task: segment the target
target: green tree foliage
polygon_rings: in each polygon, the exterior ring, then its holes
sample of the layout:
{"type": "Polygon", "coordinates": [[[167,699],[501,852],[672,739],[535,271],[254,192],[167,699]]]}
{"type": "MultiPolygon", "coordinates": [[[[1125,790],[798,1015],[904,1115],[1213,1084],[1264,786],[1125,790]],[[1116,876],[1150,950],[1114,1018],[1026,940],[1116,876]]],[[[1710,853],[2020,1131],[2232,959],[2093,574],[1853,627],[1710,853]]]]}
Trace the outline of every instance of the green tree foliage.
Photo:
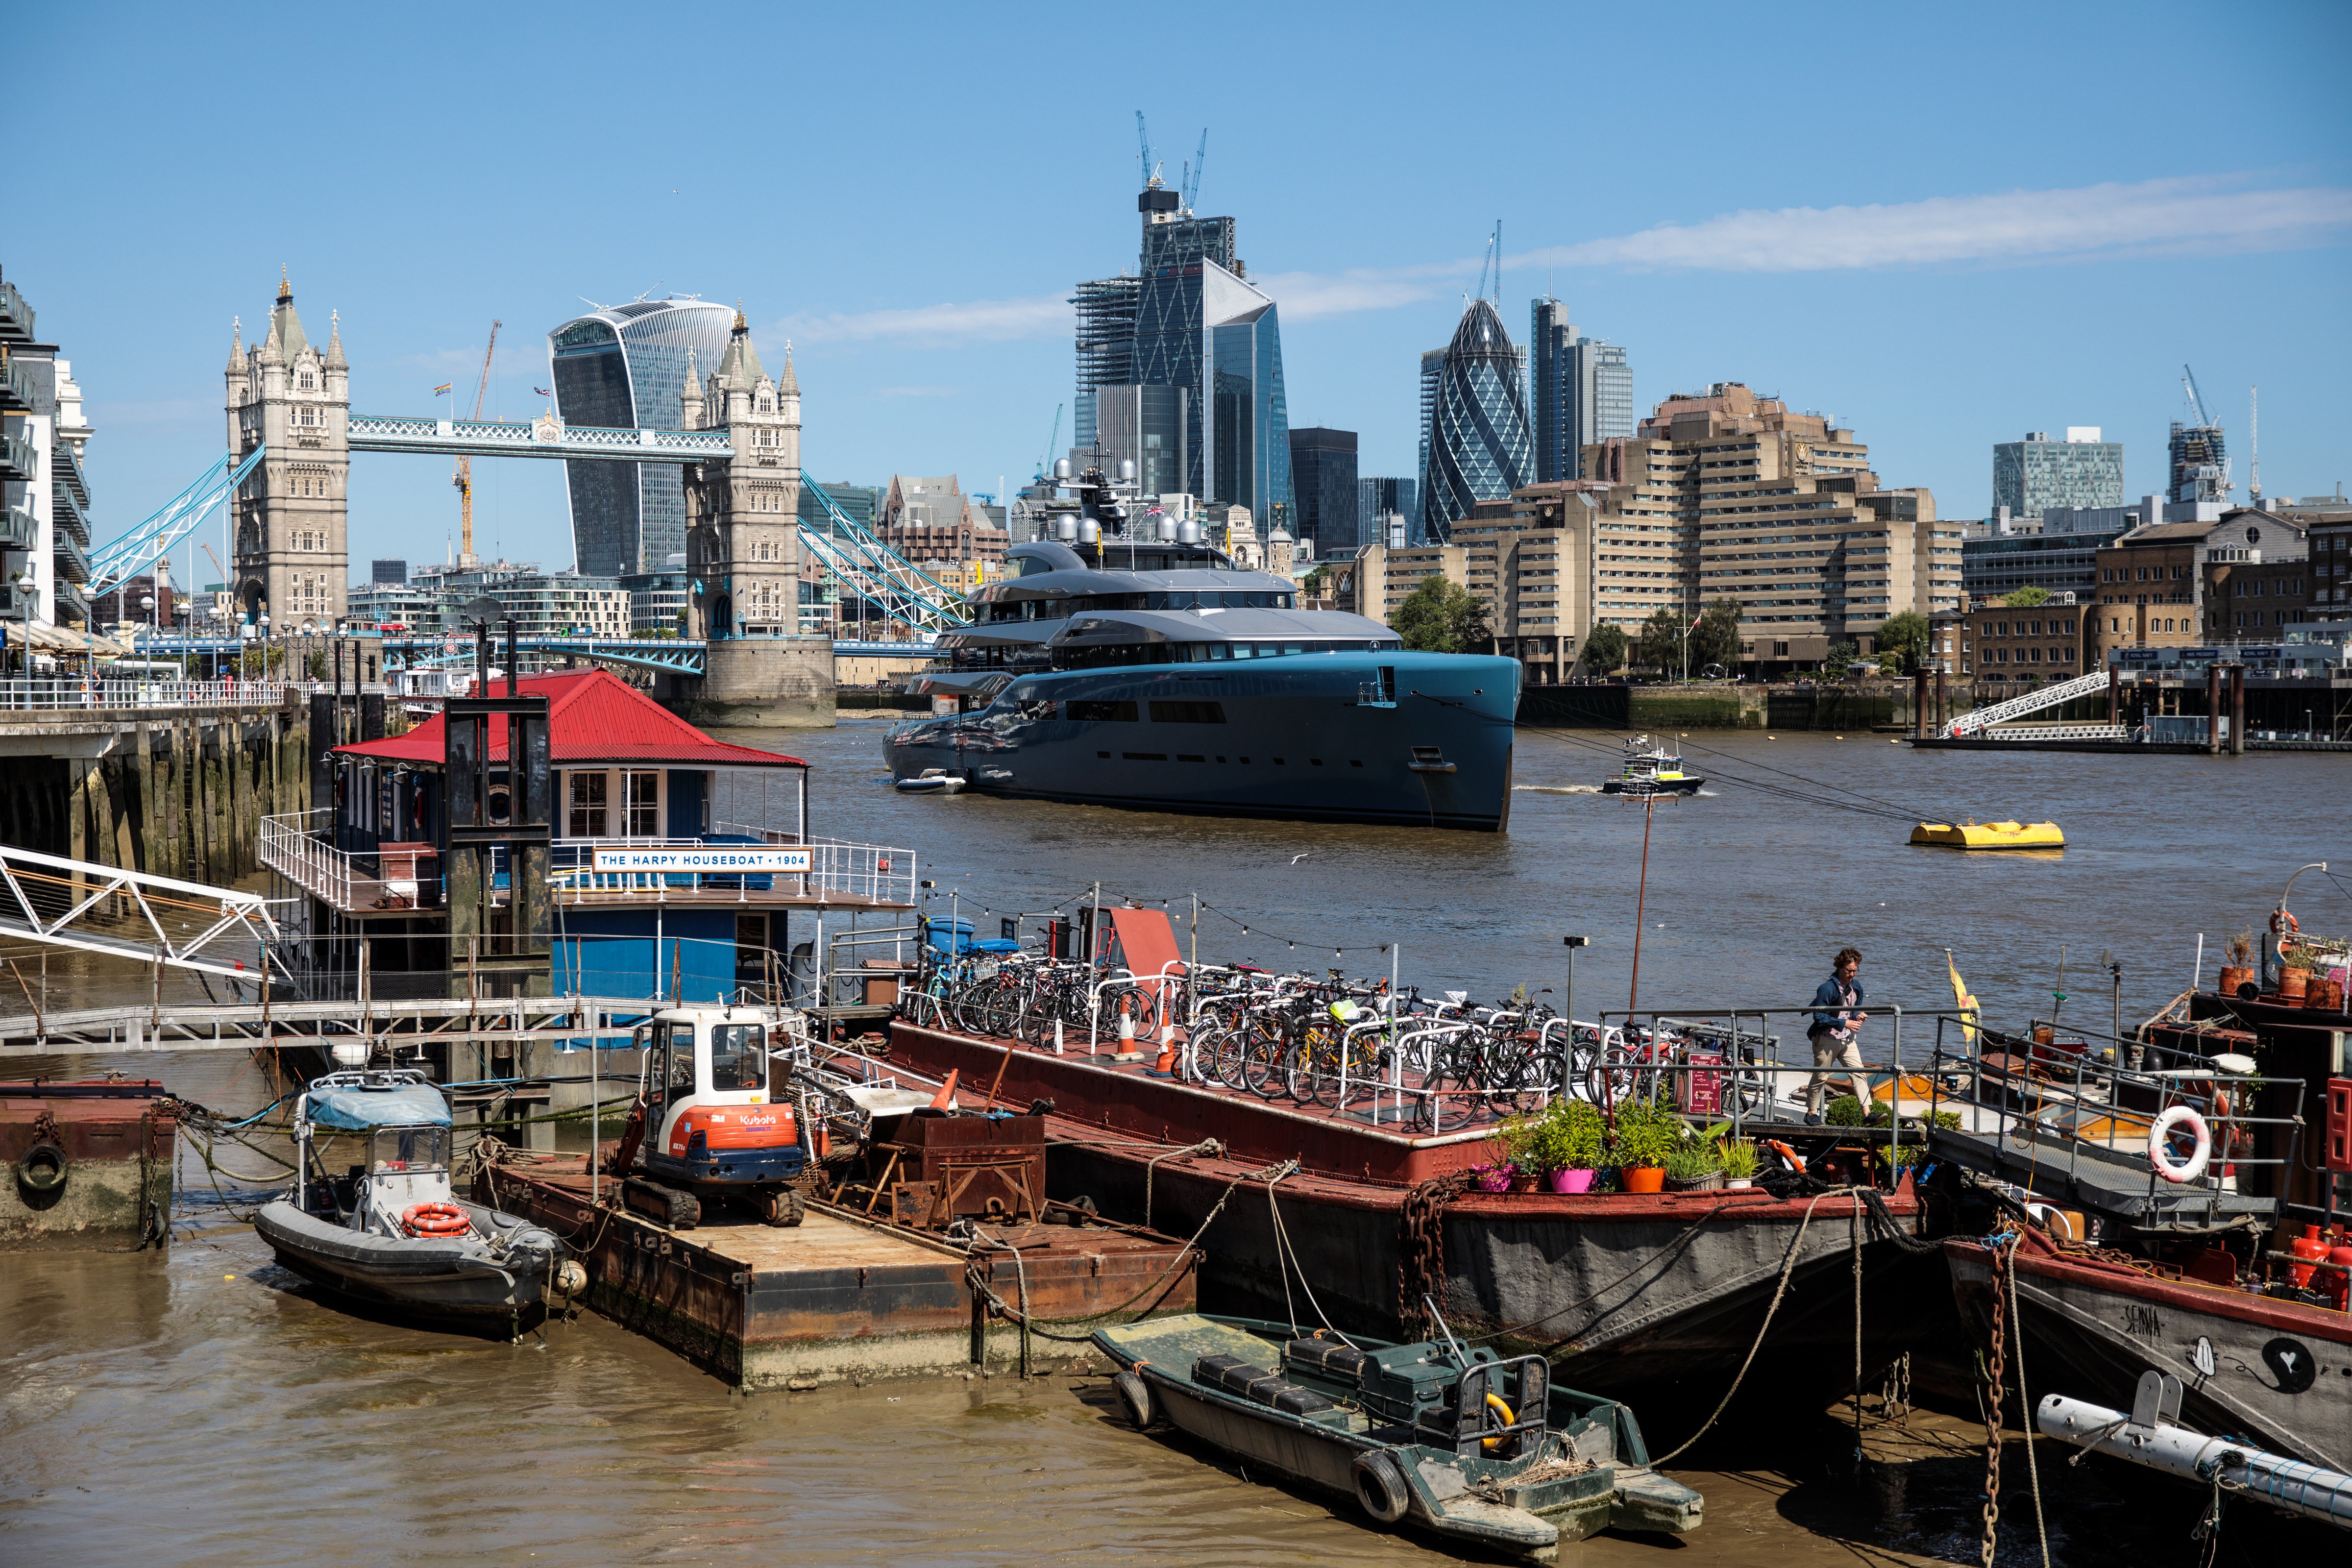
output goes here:
{"type": "Polygon", "coordinates": [[[2047,590],[2037,585],[2028,585],[2012,591],[2005,596],[2002,602],[2007,608],[2030,608],[2039,606],[2048,602],[2050,595],[2047,590]]]}
{"type": "Polygon", "coordinates": [[[1888,673],[1905,673],[1918,669],[1927,649],[1930,629],[1926,618],[1914,610],[1906,610],[1889,617],[1882,626],[1877,635],[1883,669],[1887,669],[1886,656],[1892,656],[1896,662],[1888,673]]]}
{"type": "Polygon", "coordinates": [[[1680,671],[1684,655],[1683,634],[1685,624],[1677,609],[1660,607],[1645,620],[1641,631],[1639,661],[1668,673],[1680,671]]]}
{"type": "Polygon", "coordinates": [[[1625,661],[1628,641],[1622,630],[1612,624],[1601,623],[1594,626],[1586,639],[1582,661],[1586,668],[1594,675],[1608,675],[1622,668],[1625,661]]]}
{"type": "Polygon", "coordinates": [[[1843,678],[1857,658],[1859,649],[1855,643],[1847,640],[1830,645],[1823,664],[1823,672],[1833,679],[1843,678]]]}
{"type": "Polygon", "coordinates": [[[1719,665],[1728,671],[1736,666],[1739,650],[1739,605],[1736,600],[1722,598],[1706,606],[1697,628],[1690,635],[1690,658],[1694,668],[1701,668],[1710,664],[1719,665]]]}
{"type": "Polygon", "coordinates": [[[1427,578],[1391,613],[1389,625],[1401,635],[1407,648],[1418,651],[1457,653],[1479,650],[1493,638],[1484,604],[1463,587],[1434,574],[1427,578]]]}

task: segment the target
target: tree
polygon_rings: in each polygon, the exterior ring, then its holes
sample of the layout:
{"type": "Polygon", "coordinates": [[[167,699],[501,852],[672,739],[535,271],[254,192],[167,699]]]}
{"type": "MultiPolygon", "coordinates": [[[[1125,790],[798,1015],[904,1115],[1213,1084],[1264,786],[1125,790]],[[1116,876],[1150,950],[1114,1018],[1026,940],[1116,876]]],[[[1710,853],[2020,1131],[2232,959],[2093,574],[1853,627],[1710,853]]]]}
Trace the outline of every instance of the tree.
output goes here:
{"type": "Polygon", "coordinates": [[[1906,610],[1889,617],[1881,626],[1877,634],[1877,643],[1882,654],[1882,668],[1885,668],[1885,656],[1893,656],[1896,662],[1890,673],[1904,673],[1916,670],[1923,661],[1929,643],[1930,628],[1927,620],[1915,610],[1906,610]]]}
{"type": "Polygon", "coordinates": [[[1678,668],[1684,655],[1684,633],[1685,626],[1677,609],[1661,606],[1645,620],[1641,629],[1639,662],[1650,665],[1663,672],[1672,672],[1678,668]]]}
{"type": "Polygon", "coordinates": [[[1722,598],[1706,606],[1696,629],[1690,634],[1690,658],[1695,668],[1717,664],[1728,671],[1737,664],[1740,639],[1740,606],[1736,600],[1722,598]]]}
{"type": "Polygon", "coordinates": [[[1444,653],[1466,652],[1492,640],[1485,604],[1463,587],[1438,575],[1427,577],[1391,613],[1389,626],[1401,634],[1407,649],[1444,653]]]}
{"type": "Polygon", "coordinates": [[[2002,601],[2006,607],[2016,608],[2030,608],[2041,605],[2049,601],[2050,595],[2046,589],[2037,585],[2028,585],[2015,590],[2007,595],[2002,601]]]}
{"type": "Polygon", "coordinates": [[[1594,626],[1586,639],[1582,661],[1588,670],[1596,675],[1607,675],[1622,668],[1625,660],[1628,641],[1622,630],[1612,624],[1601,623],[1594,626]]]}
{"type": "Polygon", "coordinates": [[[1300,584],[1300,592],[1303,596],[1310,598],[1319,598],[1326,595],[1330,576],[1325,568],[1318,566],[1309,573],[1300,584]]]}
{"type": "Polygon", "coordinates": [[[1858,647],[1854,642],[1842,641],[1830,646],[1823,662],[1823,672],[1833,679],[1842,678],[1853,665],[1858,654],[1858,647]]]}

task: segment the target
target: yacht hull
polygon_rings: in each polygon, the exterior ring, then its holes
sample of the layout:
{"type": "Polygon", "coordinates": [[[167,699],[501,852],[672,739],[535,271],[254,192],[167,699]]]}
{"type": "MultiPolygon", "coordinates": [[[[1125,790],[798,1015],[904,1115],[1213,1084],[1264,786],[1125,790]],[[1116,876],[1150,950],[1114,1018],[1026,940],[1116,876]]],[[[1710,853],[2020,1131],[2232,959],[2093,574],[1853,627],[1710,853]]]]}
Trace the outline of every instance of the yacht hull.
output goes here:
{"type": "Polygon", "coordinates": [[[1507,826],[1518,662],[1500,658],[1414,654],[1312,653],[1263,659],[1041,673],[1017,677],[982,711],[914,721],[894,728],[885,745],[894,780],[912,779],[935,767],[964,777],[970,793],[1181,813],[1500,831],[1507,826]]]}

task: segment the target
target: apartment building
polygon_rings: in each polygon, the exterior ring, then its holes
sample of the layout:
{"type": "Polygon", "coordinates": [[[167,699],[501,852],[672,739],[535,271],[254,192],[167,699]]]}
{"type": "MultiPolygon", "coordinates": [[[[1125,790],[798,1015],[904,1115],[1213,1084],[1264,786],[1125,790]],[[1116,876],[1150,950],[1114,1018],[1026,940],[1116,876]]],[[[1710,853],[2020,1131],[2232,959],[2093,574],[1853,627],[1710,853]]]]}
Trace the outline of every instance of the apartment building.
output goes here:
{"type": "Polygon", "coordinates": [[[1660,607],[1695,617],[1705,604],[1728,597],[1741,605],[1741,665],[1757,673],[1818,668],[1833,644],[1848,641],[1868,655],[1883,621],[1906,609],[1927,616],[1957,608],[1960,598],[1962,527],[1937,521],[1933,495],[1924,488],[1884,489],[1853,431],[1728,382],[1660,402],[1630,439],[1600,442],[1585,455],[1584,474],[1606,487],[1594,524],[1593,617],[1632,633],[1660,607]]]}
{"type": "Polygon", "coordinates": [[[1993,604],[1969,610],[1958,616],[1958,671],[1962,678],[1993,686],[1995,700],[2006,685],[2022,689],[2084,674],[2094,662],[2086,647],[2093,607],[2078,605],[2072,593],[2054,597],[2042,605],[2020,608],[1993,604]]]}
{"type": "MultiPolygon", "coordinates": [[[[2099,649],[2126,647],[2190,647],[2231,636],[2238,609],[2234,590],[2227,605],[2209,595],[2209,584],[2233,582],[2231,574],[2208,569],[2291,565],[2299,578],[2309,550],[2305,525],[2252,509],[2239,509],[2215,518],[2161,523],[2135,529],[2098,552],[2097,600],[2091,620],[2099,649]]],[[[2263,611],[2272,609],[2266,591],[2263,611]]]]}

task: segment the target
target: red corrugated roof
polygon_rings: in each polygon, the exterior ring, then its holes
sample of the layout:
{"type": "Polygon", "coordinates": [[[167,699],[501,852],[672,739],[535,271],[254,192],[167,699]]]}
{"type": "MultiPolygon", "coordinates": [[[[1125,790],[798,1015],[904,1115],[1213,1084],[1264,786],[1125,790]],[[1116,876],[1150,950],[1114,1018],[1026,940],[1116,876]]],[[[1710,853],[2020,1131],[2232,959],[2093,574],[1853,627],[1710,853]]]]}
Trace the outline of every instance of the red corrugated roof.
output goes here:
{"type": "MultiPolygon", "coordinates": [[[[802,759],[715,741],[605,670],[591,668],[522,678],[521,693],[550,698],[551,756],[556,766],[604,763],[715,767],[808,766],[802,759]]],[[[438,765],[445,760],[444,716],[436,714],[403,736],[336,747],[339,754],[438,765]]],[[[507,756],[506,725],[501,718],[491,723],[491,760],[503,761],[507,756]]],[[[493,682],[501,695],[504,682],[493,682]]]]}

